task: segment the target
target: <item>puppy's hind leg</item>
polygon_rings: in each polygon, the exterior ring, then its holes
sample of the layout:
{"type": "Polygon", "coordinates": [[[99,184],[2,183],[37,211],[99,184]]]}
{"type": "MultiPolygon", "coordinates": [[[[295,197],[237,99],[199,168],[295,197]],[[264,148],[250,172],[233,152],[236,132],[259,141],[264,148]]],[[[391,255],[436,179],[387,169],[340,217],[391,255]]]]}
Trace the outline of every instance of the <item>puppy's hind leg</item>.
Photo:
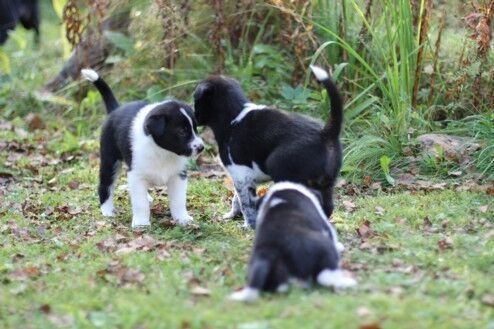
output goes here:
{"type": "Polygon", "coordinates": [[[192,221],[193,219],[188,213],[186,209],[186,198],[187,182],[187,178],[180,175],[176,175],[171,177],[167,183],[168,196],[170,203],[170,209],[172,217],[175,220],[181,225],[185,225],[192,221]]]}
{"type": "Polygon", "coordinates": [[[259,257],[255,257],[251,263],[249,270],[249,275],[248,284],[245,288],[230,295],[231,300],[246,302],[252,302],[259,298],[260,292],[264,287],[268,279],[269,274],[271,270],[271,263],[267,259],[259,257]]]}
{"type": "Polygon", "coordinates": [[[233,198],[232,197],[231,209],[228,213],[224,214],[222,218],[225,220],[227,219],[231,219],[240,214],[241,212],[241,207],[239,197],[237,192],[235,191],[233,198]]]}
{"type": "Polygon", "coordinates": [[[102,215],[105,216],[114,216],[114,212],[113,197],[117,178],[121,168],[121,161],[117,160],[109,155],[102,155],[101,159],[100,172],[100,181],[98,189],[102,215]]]}
{"type": "Polygon", "coordinates": [[[353,278],[345,274],[345,272],[340,269],[333,270],[329,269],[323,269],[317,276],[317,281],[320,285],[328,287],[333,287],[337,289],[342,289],[349,288],[353,287],[357,285],[357,281],[353,278]]]}
{"type": "Polygon", "coordinates": [[[255,230],[257,213],[256,206],[256,200],[257,200],[255,184],[252,181],[244,185],[240,185],[238,189],[239,193],[239,198],[240,200],[242,213],[244,217],[244,226],[245,228],[249,227],[255,230]]]}
{"type": "Polygon", "coordinates": [[[339,256],[335,246],[327,246],[323,256],[320,263],[320,267],[322,270],[318,273],[316,279],[318,283],[323,286],[343,289],[352,287],[356,285],[357,281],[353,278],[345,273],[339,266],[339,256]]]}
{"type": "Polygon", "coordinates": [[[132,219],[132,228],[143,226],[150,226],[150,205],[147,196],[148,188],[147,184],[144,179],[135,174],[133,171],[128,171],[128,182],[129,188],[133,214],[132,219]]]}

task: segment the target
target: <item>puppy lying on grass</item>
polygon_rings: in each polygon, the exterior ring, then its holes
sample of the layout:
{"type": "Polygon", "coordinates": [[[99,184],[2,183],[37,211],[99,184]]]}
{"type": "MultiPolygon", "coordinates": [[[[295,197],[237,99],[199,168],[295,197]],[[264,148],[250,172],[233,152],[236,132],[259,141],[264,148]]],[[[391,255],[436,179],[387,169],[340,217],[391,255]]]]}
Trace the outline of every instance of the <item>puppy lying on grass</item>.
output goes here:
{"type": "Polygon", "coordinates": [[[108,117],[103,126],[100,144],[100,182],[98,190],[102,214],[106,216],[114,216],[113,195],[116,182],[121,166],[121,162],[125,162],[129,169],[128,174],[128,182],[132,206],[132,228],[150,225],[150,204],[152,200],[148,194],[148,188],[157,185],[166,185],[170,204],[171,216],[183,226],[192,220],[186,209],[186,197],[187,181],[186,166],[188,157],[196,155],[204,149],[202,138],[197,136],[197,130],[193,110],[185,103],[174,100],[169,100],[158,103],[149,104],[144,101],[135,101],[120,106],[109,86],[95,71],[86,68],[80,72],[84,78],[92,82],[101,94],[106,106],[108,117]]]}
{"type": "Polygon", "coordinates": [[[294,280],[309,283],[314,281],[323,286],[338,288],[348,288],[356,285],[356,280],[344,274],[340,267],[340,253],[344,248],[337,238],[336,231],[329,222],[315,194],[302,185],[288,182],[281,182],[272,186],[263,198],[260,205],[257,220],[256,236],[248,272],[248,285],[242,290],[232,294],[231,299],[239,301],[252,301],[258,298],[261,291],[272,292],[280,292],[286,290],[290,282],[294,280]]]}

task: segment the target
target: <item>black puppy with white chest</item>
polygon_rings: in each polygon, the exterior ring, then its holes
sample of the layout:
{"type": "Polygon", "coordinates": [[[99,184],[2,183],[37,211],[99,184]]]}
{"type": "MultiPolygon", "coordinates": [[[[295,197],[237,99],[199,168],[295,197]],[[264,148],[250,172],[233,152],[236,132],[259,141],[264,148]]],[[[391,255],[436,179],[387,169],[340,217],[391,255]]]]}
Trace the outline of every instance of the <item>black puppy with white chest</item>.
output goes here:
{"type": "Polygon", "coordinates": [[[233,179],[236,193],[232,201],[232,209],[223,218],[231,218],[242,212],[246,226],[255,227],[256,213],[256,184],[267,180],[296,182],[317,190],[322,194],[323,208],[328,217],[332,214],[333,208],[332,193],[342,163],[342,152],[339,137],[342,124],[342,101],[338,91],[327,72],[319,67],[310,66],[317,79],[327,90],[331,103],[331,116],[326,125],[305,116],[281,111],[250,103],[238,83],[233,79],[221,76],[210,77],[199,84],[194,94],[195,104],[195,113],[198,124],[211,127],[219,147],[221,161],[233,179]]]}
{"type": "Polygon", "coordinates": [[[273,292],[282,291],[288,288],[287,284],[293,281],[309,284],[315,282],[323,286],[339,288],[347,288],[355,285],[356,281],[344,273],[340,268],[340,253],[344,248],[337,238],[336,232],[327,219],[315,194],[302,185],[288,182],[280,182],[272,186],[261,201],[257,221],[256,236],[248,272],[248,285],[242,290],[231,295],[232,299],[242,301],[251,301],[257,298],[262,291],[273,292]]]}
{"type": "Polygon", "coordinates": [[[148,194],[148,188],[157,185],[166,185],[170,204],[171,216],[183,226],[192,220],[186,209],[186,195],[187,183],[186,166],[188,157],[196,155],[204,149],[202,138],[197,136],[197,130],[193,110],[185,103],[175,100],[171,100],[150,104],[144,101],[135,101],[120,106],[106,82],[93,70],[86,69],[81,71],[82,75],[94,84],[102,96],[108,113],[108,117],[102,128],[100,151],[100,181],[98,190],[102,214],[106,216],[114,216],[113,195],[117,177],[123,161],[128,167],[128,183],[132,206],[132,227],[146,226],[150,225],[150,204],[152,200],[148,194]]]}

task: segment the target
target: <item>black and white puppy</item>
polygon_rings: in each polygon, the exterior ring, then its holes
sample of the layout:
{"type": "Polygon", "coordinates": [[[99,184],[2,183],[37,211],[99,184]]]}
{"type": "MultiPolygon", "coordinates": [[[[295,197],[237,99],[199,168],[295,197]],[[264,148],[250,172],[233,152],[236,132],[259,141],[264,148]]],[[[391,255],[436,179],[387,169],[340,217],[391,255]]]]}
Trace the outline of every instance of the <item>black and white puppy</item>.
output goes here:
{"type": "Polygon", "coordinates": [[[100,151],[101,162],[100,167],[100,181],[98,190],[102,214],[106,216],[114,216],[113,195],[117,177],[123,160],[128,167],[128,183],[131,199],[133,216],[132,221],[132,227],[145,226],[150,225],[150,204],[152,200],[148,194],[148,188],[157,185],[167,185],[171,216],[183,226],[192,220],[186,209],[186,198],[187,178],[186,171],[187,157],[196,155],[204,149],[202,138],[197,136],[197,130],[193,110],[185,103],[175,100],[171,100],[150,104],[144,101],[135,101],[120,106],[106,82],[98,76],[97,72],[86,68],[80,72],[87,80],[91,81],[102,95],[108,113],[108,117],[102,128],[100,151]]]}
{"type": "Polygon", "coordinates": [[[347,288],[356,285],[356,281],[344,273],[340,268],[340,253],[344,248],[337,238],[336,231],[328,221],[315,194],[302,185],[288,182],[280,182],[272,186],[261,201],[257,221],[256,236],[248,272],[248,285],[242,290],[231,294],[232,299],[242,301],[251,301],[257,298],[261,291],[273,292],[286,290],[290,282],[295,281],[305,283],[310,283],[314,281],[323,286],[339,288],[347,288]]]}
{"type": "Polygon", "coordinates": [[[281,111],[263,106],[250,103],[236,80],[221,76],[210,77],[199,84],[194,94],[195,104],[195,113],[198,124],[211,127],[219,147],[220,159],[233,180],[236,192],[233,198],[231,211],[223,218],[231,218],[242,212],[246,226],[255,227],[256,211],[256,185],[263,181],[272,180],[276,182],[289,181],[300,183],[322,192],[323,208],[327,216],[331,215],[333,208],[332,194],[334,185],[341,167],[342,153],[339,137],[342,124],[342,101],[338,91],[327,72],[319,67],[310,66],[316,77],[325,87],[331,101],[331,117],[326,125],[305,116],[281,111]]]}

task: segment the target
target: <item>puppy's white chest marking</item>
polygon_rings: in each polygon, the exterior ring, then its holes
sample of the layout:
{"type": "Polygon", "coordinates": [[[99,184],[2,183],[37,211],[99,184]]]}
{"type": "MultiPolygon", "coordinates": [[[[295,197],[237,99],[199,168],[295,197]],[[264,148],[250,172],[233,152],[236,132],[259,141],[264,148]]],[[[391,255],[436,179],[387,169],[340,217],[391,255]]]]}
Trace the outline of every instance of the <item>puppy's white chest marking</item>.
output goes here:
{"type": "Polygon", "coordinates": [[[141,109],[134,120],[130,134],[132,147],[132,172],[143,179],[151,186],[156,185],[164,185],[173,176],[178,174],[185,169],[187,159],[183,156],[179,156],[158,146],[154,141],[151,136],[144,133],[144,122],[147,115],[157,104],[150,104],[141,109]]]}

